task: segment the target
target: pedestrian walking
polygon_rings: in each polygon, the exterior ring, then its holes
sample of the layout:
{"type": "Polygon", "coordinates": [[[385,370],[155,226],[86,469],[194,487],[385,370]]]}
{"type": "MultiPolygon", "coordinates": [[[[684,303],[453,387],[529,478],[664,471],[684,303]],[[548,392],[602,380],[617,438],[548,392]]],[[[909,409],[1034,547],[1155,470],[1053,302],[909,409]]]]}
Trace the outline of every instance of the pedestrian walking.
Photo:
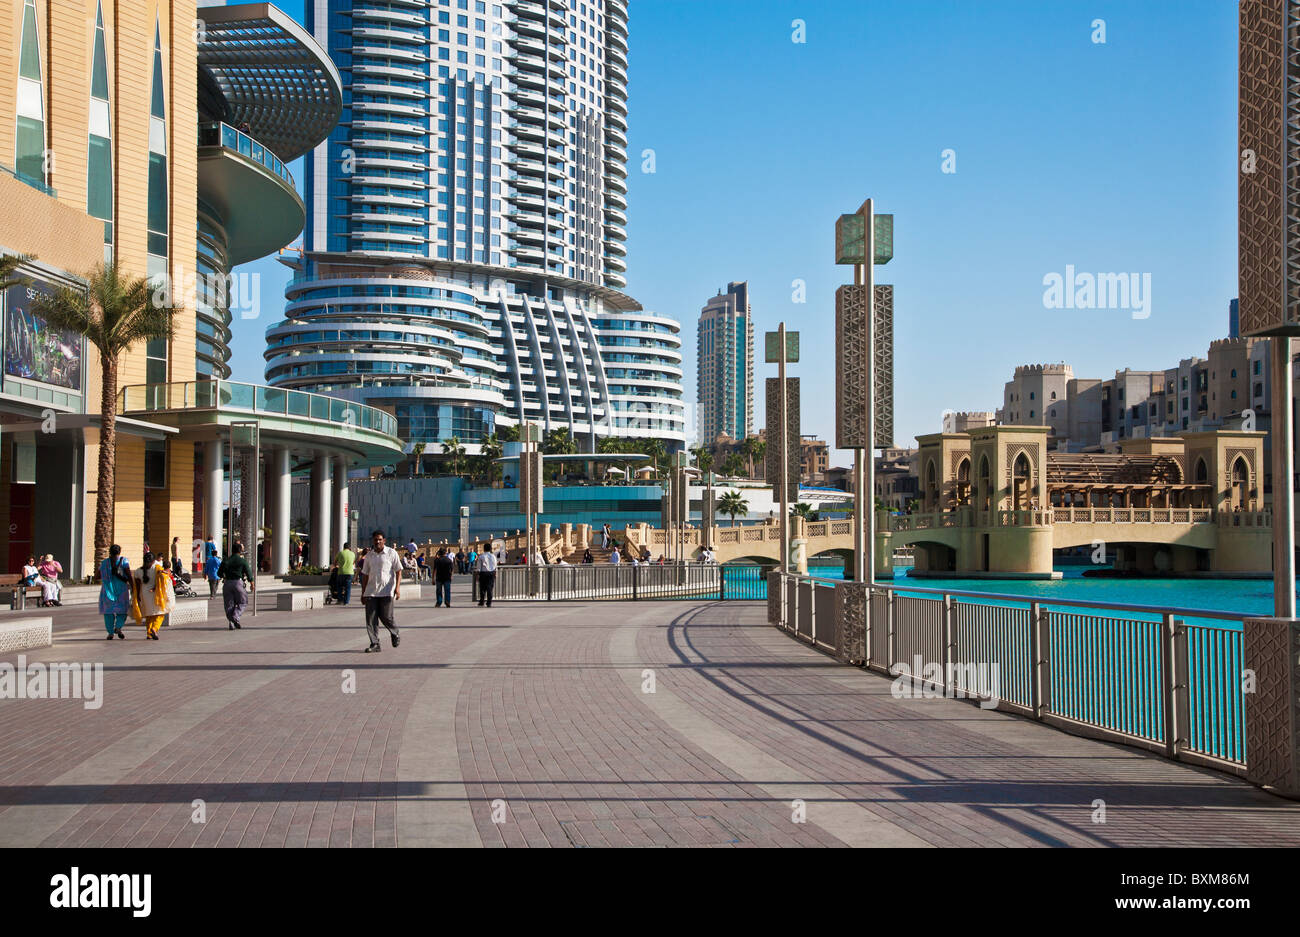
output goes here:
{"type": "Polygon", "coordinates": [[[134,602],[132,610],[134,619],[146,626],[146,639],[159,640],[158,633],[166,616],[175,606],[175,593],[172,579],[162,562],[149,551],[143,555],[141,568],[132,573],[134,602]]]}
{"type": "Polygon", "coordinates": [[[490,543],[484,543],[482,551],[478,555],[477,565],[476,569],[479,583],[479,605],[484,607],[486,599],[486,607],[491,607],[498,560],[497,556],[492,552],[490,543]]]}
{"type": "Polygon", "coordinates": [[[436,607],[444,606],[451,608],[451,585],[454,566],[452,560],[446,553],[445,549],[440,548],[434,560],[433,566],[436,598],[436,607]]]}
{"type": "Polygon", "coordinates": [[[340,585],[343,605],[349,605],[353,579],[355,575],[357,557],[355,552],[350,547],[350,542],[345,542],[333,561],[340,580],[340,585]]]}
{"type": "Polygon", "coordinates": [[[228,624],[228,630],[241,630],[241,616],[249,601],[250,591],[245,586],[245,580],[251,588],[255,583],[255,575],[243,553],[245,547],[237,542],[233,544],[231,553],[220,566],[218,574],[223,580],[223,605],[228,624]]]}
{"type": "Polygon", "coordinates": [[[124,639],[122,629],[125,623],[126,615],[131,611],[131,599],[132,579],[129,564],[121,555],[121,545],[114,544],[110,547],[109,554],[100,564],[99,571],[101,586],[99,597],[99,611],[103,616],[108,640],[115,638],[124,639]]]}
{"type": "Polygon", "coordinates": [[[179,578],[183,570],[182,563],[180,557],[180,539],[177,535],[171,542],[170,547],[170,565],[173,575],[179,578]]]}
{"type": "Polygon", "coordinates": [[[209,596],[210,598],[215,596],[220,577],[219,573],[221,562],[214,542],[210,538],[205,547],[207,551],[203,569],[204,575],[208,582],[210,591],[209,596]]]}
{"type": "Polygon", "coordinates": [[[386,545],[385,535],[377,530],[372,533],[372,548],[366,555],[361,567],[361,576],[367,633],[370,641],[366,653],[378,652],[382,650],[378,637],[378,626],[381,622],[390,633],[392,646],[396,648],[400,642],[400,634],[394,618],[394,602],[400,599],[400,585],[402,574],[402,563],[396,549],[386,545]]]}

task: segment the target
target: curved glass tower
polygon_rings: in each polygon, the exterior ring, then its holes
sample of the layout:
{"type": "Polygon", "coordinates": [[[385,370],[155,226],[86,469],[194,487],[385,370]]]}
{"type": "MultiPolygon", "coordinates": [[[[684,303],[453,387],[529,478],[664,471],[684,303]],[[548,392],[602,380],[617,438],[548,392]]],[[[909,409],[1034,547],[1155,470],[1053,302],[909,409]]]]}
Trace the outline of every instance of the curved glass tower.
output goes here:
{"type": "Polygon", "coordinates": [[[589,450],[600,436],[662,438],[674,449],[686,440],[678,322],[648,313],[625,294],[627,2],[623,0],[316,0],[307,4],[307,26],[328,49],[345,80],[344,114],[336,131],[307,161],[305,254],[287,293],[286,318],[267,329],[266,376],[271,384],[322,391],[394,410],[407,443],[435,443],[455,435],[472,447],[499,424],[539,421],[547,429],[567,428],[589,450]]]}

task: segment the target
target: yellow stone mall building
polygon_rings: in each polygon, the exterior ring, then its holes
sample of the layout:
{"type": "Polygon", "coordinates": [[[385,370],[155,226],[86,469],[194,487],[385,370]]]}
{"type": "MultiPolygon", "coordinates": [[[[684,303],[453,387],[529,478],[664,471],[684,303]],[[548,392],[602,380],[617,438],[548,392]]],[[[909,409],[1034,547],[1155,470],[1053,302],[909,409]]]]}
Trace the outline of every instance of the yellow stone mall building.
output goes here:
{"type": "Polygon", "coordinates": [[[164,552],[175,536],[187,547],[211,534],[222,542],[229,473],[246,432],[232,438],[232,424],[257,426],[256,475],[240,450],[240,478],[256,479],[258,498],[240,510],[241,523],[270,527],[266,545],[277,569],[287,568],[291,477],[310,476],[313,554],[323,556],[346,535],[346,471],[400,456],[392,415],[347,401],[229,381],[230,291],[223,288],[233,267],[289,246],[301,231],[306,213],[288,165],[328,136],[342,111],[342,86],[329,57],[292,18],[265,2],[199,9],[193,0],[0,0],[0,253],[30,257],[21,270],[27,281],[0,296],[0,572],[16,573],[29,554],[53,553],[72,579],[91,575],[99,436],[101,366],[94,348],[74,333],[53,333],[30,309],[36,295],[62,285],[84,287],[86,275],[100,262],[115,261],[124,273],[169,285],[172,301],[181,305],[174,339],[136,345],[120,360],[116,464],[115,539],[134,563],[146,548],[164,552]]]}

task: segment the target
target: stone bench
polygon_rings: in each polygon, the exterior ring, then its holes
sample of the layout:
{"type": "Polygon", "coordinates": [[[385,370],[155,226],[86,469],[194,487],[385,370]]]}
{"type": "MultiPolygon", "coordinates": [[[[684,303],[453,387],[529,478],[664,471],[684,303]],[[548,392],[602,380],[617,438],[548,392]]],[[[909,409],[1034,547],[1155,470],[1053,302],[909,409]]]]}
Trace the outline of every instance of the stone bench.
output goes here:
{"type": "Polygon", "coordinates": [[[208,599],[190,599],[178,601],[174,610],[165,619],[164,626],[202,622],[207,621],[209,616],[208,599]]]}
{"type": "Polygon", "coordinates": [[[281,591],[276,594],[276,611],[299,611],[317,609],[325,606],[325,592],[314,589],[302,589],[304,590],[281,591]]]}
{"type": "Polygon", "coordinates": [[[0,654],[50,646],[52,642],[52,617],[35,617],[0,623],[0,654]]]}

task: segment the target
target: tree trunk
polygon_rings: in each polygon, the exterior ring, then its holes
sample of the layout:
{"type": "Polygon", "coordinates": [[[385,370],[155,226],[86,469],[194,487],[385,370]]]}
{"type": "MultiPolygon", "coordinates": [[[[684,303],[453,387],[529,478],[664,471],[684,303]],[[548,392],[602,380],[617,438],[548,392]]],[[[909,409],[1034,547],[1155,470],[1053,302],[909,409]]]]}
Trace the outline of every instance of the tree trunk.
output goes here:
{"type": "Polygon", "coordinates": [[[114,535],[115,494],[116,418],[116,396],[118,380],[118,364],[116,356],[102,355],[102,380],[101,427],[99,443],[96,512],[94,534],[95,564],[107,557],[114,535]]]}

